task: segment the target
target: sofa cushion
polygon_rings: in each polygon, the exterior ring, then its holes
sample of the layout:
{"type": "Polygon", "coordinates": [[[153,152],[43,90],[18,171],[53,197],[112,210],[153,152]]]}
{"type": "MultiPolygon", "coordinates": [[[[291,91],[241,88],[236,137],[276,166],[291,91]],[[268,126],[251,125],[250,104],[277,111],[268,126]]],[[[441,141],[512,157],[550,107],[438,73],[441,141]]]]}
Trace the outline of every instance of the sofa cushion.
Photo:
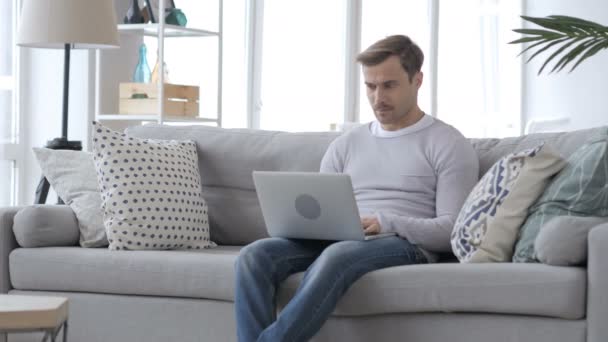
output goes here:
{"type": "Polygon", "coordinates": [[[33,290],[83,292],[134,295],[201,298],[223,300],[233,300],[233,269],[240,247],[226,246],[219,246],[212,249],[191,250],[143,251],[111,251],[107,249],[89,249],[72,247],[18,248],[9,255],[10,278],[13,288],[20,290],[33,290]]]}
{"type": "MultiPolygon", "coordinates": [[[[532,315],[570,319],[580,319],[585,316],[586,302],[586,273],[584,268],[550,266],[539,264],[487,263],[483,264],[435,264],[413,265],[394,267],[378,270],[365,275],[350,288],[338,303],[333,315],[344,316],[353,316],[395,313],[455,312],[483,312],[487,313],[532,315]]],[[[304,274],[300,273],[289,277],[281,288],[278,299],[278,305],[283,308],[295,292],[304,274]]]]}
{"type": "Polygon", "coordinates": [[[509,154],[498,161],[482,178],[471,191],[460,212],[454,226],[451,236],[452,251],[462,262],[506,262],[511,261],[514,246],[520,226],[528,215],[528,209],[542,193],[551,177],[565,166],[565,161],[547,145],[542,144],[536,147],[522,151],[509,154]]]}
{"type": "Polygon", "coordinates": [[[269,171],[319,171],[320,162],[328,146],[339,134],[335,132],[307,133],[292,133],[244,129],[228,129],[204,126],[165,126],[153,124],[149,125],[130,127],[127,131],[128,136],[156,139],[185,139],[194,141],[197,146],[199,161],[199,168],[204,195],[209,207],[209,217],[212,240],[221,245],[243,245],[267,236],[264,222],[252,178],[252,170],[269,171]]]}
{"type": "MultiPolygon", "coordinates": [[[[575,319],[583,317],[585,312],[586,274],[584,269],[572,267],[557,267],[540,264],[506,264],[433,264],[393,267],[369,273],[356,282],[339,303],[335,313],[339,315],[359,315],[404,312],[483,312],[534,315],[575,319]]],[[[216,248],[197,251],[112,251],[105,249],[86,249],[75,247],[19,248],[10,254],[10,278],[14,288],[20,290],[63,291],[214,299],[232,301],[234,297],[234,263],[241,247],[220,246],[216,248]]],[[[279,292],[279,303],[283,304],[294,294],[302,275],[298,274],[289,278],[279,292]]]]}
{"type": "Polygon", "coordinates": [[[210,241],[207,209],[207,205],[202,195],[198,166],[198,158],[195,145],[192,141],[137,139],[108,129],[98,123],[93,122],[93,142],[94,158],[104,214],[104,221],[110,250],[193,249],[202,249],[216,246],[210,241]]]}
{"type": "Polygon", "coordinates": [[[531,148],[543,142],[556,150],[563,158],[567,158],[586,142],[589,137],[607,129],[604,127],[597,127],[588,129],[557,133],[537,133],[516,137],[512,137],[500,139],[493,138],[475,139],[470,140],[479,157],[480,177],[484,175],[489,169],[493,165],[501,158],[509,153],[518,152],[528,148],[531,148]]]}
{"type": "Polygon", "coordinates": [[[73,246],[78,243],[81,236],[77,220],[71,208],[65,205],[32,205],[22,209],[14,216],[13,232],[18,243],[21,247],[30,247],[73,246]]]}
{"type": "Polygon", "coordinates": [[[535,254],[534,242],[544,224],[548,222],[553,218],[559,216],[592,216],[603,217],[608,216],[608,192],[606,186],[608,182],[608,171],[606,167],[608,163],[608,128],[604,128],[590,137],[588,141],[567,159],[568,165],[559,173],[555,176],[542,195],[530,209],[530,214],[521,228],[519,238],[514,250],[513,262],[534,262],[538,260],[535,254]]]}
{"type": "Polygon", "coordinates": [[[542,227],[536,239],[534,244],[536,255],[541,262],[551,265],[562,266],[580,265],[587,260],[588,244],[588,235],[591,230],[597,226],[604,223],[608,223],[608,217],[559,216],[552,219],[542,227]]]}
{"type": "Polygon", "coordinates": [[[56,150],[41,148],[34,148],[33,150],[43,174],[61,199],[72,209],[76,216],[80,232],[80,246],[85,247],[102,247],[108,245],[103,219],[103,212],[101,208],[101,201],[92,154],[84,151],[56,150]]]}

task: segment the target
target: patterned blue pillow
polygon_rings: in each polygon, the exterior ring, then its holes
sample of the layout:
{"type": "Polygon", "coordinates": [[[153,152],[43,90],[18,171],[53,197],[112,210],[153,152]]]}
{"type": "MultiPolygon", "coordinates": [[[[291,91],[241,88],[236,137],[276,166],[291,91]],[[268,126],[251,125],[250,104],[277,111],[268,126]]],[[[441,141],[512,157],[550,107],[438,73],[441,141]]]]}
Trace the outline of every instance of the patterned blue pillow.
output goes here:
{"type": "Polygon", "coordinates": [[[558,216],[594,216],[603,217],[608,216],[608,189],[606,185],[608,181],[608,130],[603,130],[592,137],[569,157],[567,166],[558,174],[530,210],[530,214],[521,229],[513,258],[513,262],[536,262],[534,243],[537,236],[545,223],[558,216]]]}
{"type": "Polygon", "coordinates": [[[456,221],[451,238],[453,252],[461,262],[503,262],[510,261],[519,228],[526,217],[528,208],[541,194],[550,178],[564,167],[565,163],[561,157],[546,145],[540,145],[533,148],[510,154],[502,158],[493,165],[477,184],[469,195],[456,221]]]}

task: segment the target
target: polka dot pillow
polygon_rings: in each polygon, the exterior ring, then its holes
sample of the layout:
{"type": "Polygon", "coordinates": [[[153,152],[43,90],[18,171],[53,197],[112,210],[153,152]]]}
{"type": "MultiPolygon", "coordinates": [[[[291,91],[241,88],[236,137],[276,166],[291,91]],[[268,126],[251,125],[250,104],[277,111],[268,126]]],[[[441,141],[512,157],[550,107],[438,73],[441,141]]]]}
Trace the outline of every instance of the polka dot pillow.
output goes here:
{"type": "Polygon", "coordinates": [[[93,121],[93,144],[94,158],[98,181],[101,194],[105,228],[111,250],[180,249],[200,249],[216,246],[210,241],[207,209],[207,205],[202,196],[196,146],[192,141],[174,141],[152,140],[133,138],[106,128],[98,123],[93,121]]]}

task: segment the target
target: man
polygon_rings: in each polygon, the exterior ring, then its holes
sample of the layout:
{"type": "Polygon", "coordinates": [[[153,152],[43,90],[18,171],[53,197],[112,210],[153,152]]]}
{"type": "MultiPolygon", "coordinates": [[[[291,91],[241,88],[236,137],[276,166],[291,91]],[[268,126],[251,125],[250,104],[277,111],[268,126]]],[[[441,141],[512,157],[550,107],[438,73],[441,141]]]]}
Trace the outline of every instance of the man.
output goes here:
{"type": "Polygon", "coordinates": [[[471,145],[456,129],[426,114],[418,107],[417,97],[423,78],[422,70],[423,54],[419,47],[406,36],[391,36],[375,43],[356,58],[362,65],[368,99],[378,121],[352,129],[332,142],[321,162],[321,172],[348,173],[351,177],[364,231],[368,235],[394,231],[395,236],[364,241],[343,241],[337,242],[273,238],[259,240],[243,248],[236,263],[236,287],[235,300],[238,341],[305,341],[314,336],[332,312],[339,299],[351,285],[365,273],[382,268],[401,265],[432,262],[436,260],[436,252],[450,251],[450,234],[457,215],[466,197],[478,179],[478,159],[471,145]],[[275,318],[275,296],[278,285],[292,273],[307,271],[296,293],[277,318],[275,318]]]}

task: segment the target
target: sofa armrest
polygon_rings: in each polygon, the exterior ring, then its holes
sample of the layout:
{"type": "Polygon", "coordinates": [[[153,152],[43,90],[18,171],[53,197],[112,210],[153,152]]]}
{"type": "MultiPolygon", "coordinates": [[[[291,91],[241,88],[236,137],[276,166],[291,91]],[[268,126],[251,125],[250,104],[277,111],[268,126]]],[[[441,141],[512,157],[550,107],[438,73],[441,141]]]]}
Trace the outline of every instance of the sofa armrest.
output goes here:
{"type": "Polygon", "coordinates": [[[590,232],[588,238],[588,271],[587,298],[587,325],[588,329],[587,342],[605,342],[608,335],[608,326],[606,323],[606,317],[608,317],[608,223],[594,227],[590,232]]]}
{"type": "Polygon", "coordinates": [[[0,293],[6,293],[11,289],[11,285],[9,273],[9,255],[11,251],[18,247],[18,245],[13,232],[13,220],[18,211],[25,207],[4,207],[0,209],[0,293]]]}

